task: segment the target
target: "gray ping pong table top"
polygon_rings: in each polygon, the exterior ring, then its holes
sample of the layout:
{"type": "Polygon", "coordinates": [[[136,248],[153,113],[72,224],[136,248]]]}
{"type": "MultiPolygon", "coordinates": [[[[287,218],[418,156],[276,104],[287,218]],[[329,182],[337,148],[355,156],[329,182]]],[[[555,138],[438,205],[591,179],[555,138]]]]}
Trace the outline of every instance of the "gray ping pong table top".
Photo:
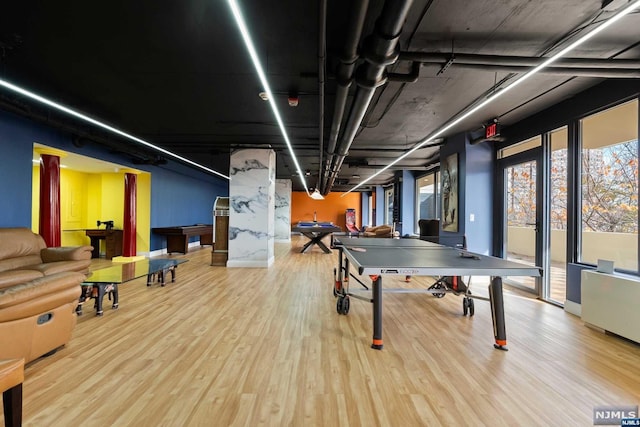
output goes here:
{"type": "Polygon", "coordinates": [[[343,236],[338,236],[335,241],[338,246],[342,246],[345,254],[352,264],[357,267],[359,274],[374,275],[479,276],[531,276],[535,277],[540,275],[540,268],[495,257],[472,253],[467,251],[417,239],[352,238],[343,236]]]}

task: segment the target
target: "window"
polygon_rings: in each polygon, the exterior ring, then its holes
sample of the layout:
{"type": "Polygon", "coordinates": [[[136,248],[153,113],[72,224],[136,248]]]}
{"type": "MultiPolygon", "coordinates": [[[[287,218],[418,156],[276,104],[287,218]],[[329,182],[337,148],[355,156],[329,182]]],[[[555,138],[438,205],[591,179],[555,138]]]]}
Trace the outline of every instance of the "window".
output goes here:
{"type": "Polygon", "coordinates": [[[548,272],[547,277],[549,281],[542,298],[563,305],[566,297],[566,264],[567,242],[568,198],[568,128],[564,127],[553,131],[549,135],[550,152],[548,173],[549,191],[549,221],[548,272]]]}
{"type": "Polygon", "coordinates": [[[384,224],[391,225],[393,221],[394,196],[393,187],[389,187],[391,188],[385,189],[385,205],[384,220],[384,224]]]}
{"type": "Polygon", "coordinates": [[[502,149],[498,150],[497,157],[499,159],[506,158],[519,153],[527,151],[534,148],[540,147],[542,143],[541,135],[537,135],[537,136],[502,149]]]}
{"type": "Polygon", "coordinates": [[[638,101],[634,100],[588,117],[580,121],[581,131],[581,225],[579,245],[579,261],[589,264],[597,264],[598,259],[612,260],[616,269],[638,272],[638,101]]]}
{"type": "Polygon", "coordinates": [[[416,234],[419,234],[419,230],[418,223],[419,219],[429,219],[438,218],[439,208],[438,181],[438,171],[417,177],[416,182],[415,213],[415,220],[414,229],[416,234]]]}

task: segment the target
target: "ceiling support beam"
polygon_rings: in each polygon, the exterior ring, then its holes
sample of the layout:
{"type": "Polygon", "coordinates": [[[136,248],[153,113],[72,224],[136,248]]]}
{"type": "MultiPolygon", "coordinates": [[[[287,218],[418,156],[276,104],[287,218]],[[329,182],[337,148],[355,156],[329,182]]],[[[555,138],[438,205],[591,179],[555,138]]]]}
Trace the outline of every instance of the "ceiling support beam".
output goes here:
{"type": "Polygon", "coordinates": [[[399,55],[398,42],[402,29],[413,0],[386,0],[376,23],[374,33],[366,38],[362,49],[365,62],[358,67],[356,74],[357,87],[354,98],[341,139],[334,153],[330,155],[331,163],[326,182],[322,188],[322,193],[326,194],[330,191],[345,158],[366,113],[376,89],[386,83],[385,71],[387,66],[396,62],[399,55]]]}

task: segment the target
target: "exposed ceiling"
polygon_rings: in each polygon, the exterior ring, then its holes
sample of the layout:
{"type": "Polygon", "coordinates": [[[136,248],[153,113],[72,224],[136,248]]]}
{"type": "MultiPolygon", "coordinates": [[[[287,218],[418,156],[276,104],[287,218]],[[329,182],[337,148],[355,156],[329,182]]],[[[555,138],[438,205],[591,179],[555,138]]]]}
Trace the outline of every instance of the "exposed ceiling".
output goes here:
{"type": "MultiPolygon", "coordinates": [[[[321,31],[321,1],[281,0],[239,1],[301,168],[310,172],[306,183],[325,192],[347,190],[379,170],[465,110],[529,70],[538,57],[551,55],[613,14],[615,9],[630,3],[623,0],[585,0],[462,0],[368,1],[326,0],[326,34],[321,31]],[[342,120],[336,118],[340,95],[346,95],[342,120]],[[297,107],[288,106],[288,97],[298,98],[297,107]],[[364,19],[358,24],[358,10],[364,19]],[[399,30],[399,39],[390,37],[399,30]]],[[[52,99],[226,175],[230,150],[272,147],[277,153],[277,178],[292,178],[296,191],[302,188],[269,105],[258,96],[262,88],[225,0],[150,0],[97,2],[73,1],[58,2],[20,0],[3,5],[0,15],[0,78],[52,99]]],[[[446,132],[445,136],[478,129],[495,116],[506,126],[608,78],[640,76],[640,13],[634,12],[569,55],[583,60],[537,75],[446,132]]],[[[47,109],[2,87],[0,91],[0,107],[73,129],[83,143],[105,144],[140,161],[157,161],[159,155],[142,146],[47,109]]],[[[389,183],[395,169],[425,170],[438,161],[439,145],[422,148],[370,181],[368,185],[389,183]]]]}

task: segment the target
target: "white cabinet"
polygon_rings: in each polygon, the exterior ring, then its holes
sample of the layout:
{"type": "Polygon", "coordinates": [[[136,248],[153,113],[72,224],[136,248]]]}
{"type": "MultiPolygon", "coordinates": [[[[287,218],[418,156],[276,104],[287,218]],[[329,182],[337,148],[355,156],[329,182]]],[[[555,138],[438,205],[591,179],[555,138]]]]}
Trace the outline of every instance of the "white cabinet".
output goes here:
{"type": "Polygon", "coordinates": [[[640,278],[620,276],[592,271],[583,270],[581,274],[581,315],[584,322],[640,343],[640,278]]]}

